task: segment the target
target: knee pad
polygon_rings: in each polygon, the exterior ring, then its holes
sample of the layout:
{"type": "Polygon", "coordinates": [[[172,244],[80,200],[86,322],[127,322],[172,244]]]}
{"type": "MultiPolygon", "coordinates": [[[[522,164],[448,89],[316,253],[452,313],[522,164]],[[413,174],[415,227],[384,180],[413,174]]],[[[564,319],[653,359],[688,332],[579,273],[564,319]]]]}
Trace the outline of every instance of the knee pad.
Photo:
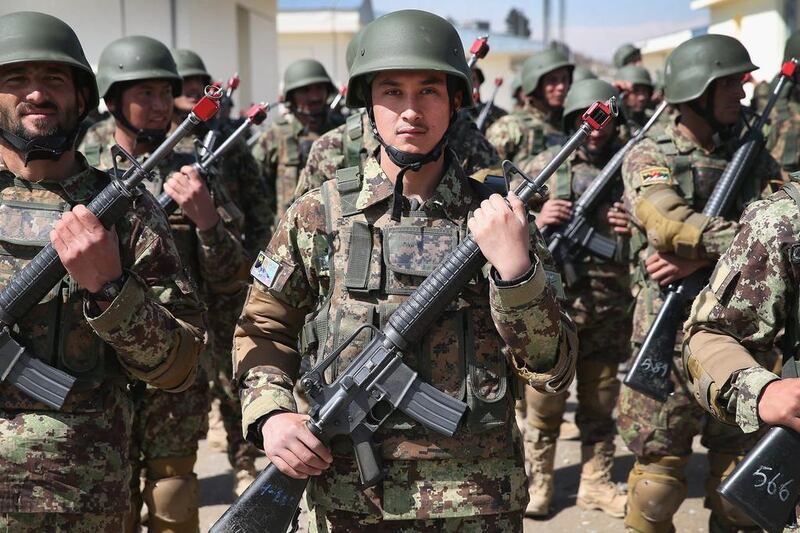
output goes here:
{"type": "Polygon", "coordinates": [[[722,497],[717,490],[722,481],[730,475],[738,463],[742,460],[744,456],[709,451],[707,455],[709,463],[709,477],[706,483],[706,490],[705,507],[711,510],[717,521],[736,529],[751,528],[757,525],[741,511],[722,497]]]}
{"type": "Polygon", "coordinates": [[[150,531],[163,531],[186,532],[197,531],[199,527],[198,509],[199,501],[199,485],[195,474],[177,476],[147,481],[144,492],[144,499],[148,507],[149,513],[148,526],[150,531]]]}
{"type": "Polygon", "coordinates": [[[676,513],[687,493],[687,487],[683,471],[689,457],[666,456],[657,458],[648,462],[637,462],[629,475],[628,484],[628,500],[629,506],[625,521],[625,526],[644,533],[663,533],[672,531],[672,516],[676,513]]]}
{"type": "Polygon", "coordinates": [[[548,432],[558,432],[566,407],[566,402],[568,394],[562,393],[551,395],[546,395],[534,390],[533,388],[528,387],[526,391],[527,415],[528,424],[536,429],[548,432]]]}

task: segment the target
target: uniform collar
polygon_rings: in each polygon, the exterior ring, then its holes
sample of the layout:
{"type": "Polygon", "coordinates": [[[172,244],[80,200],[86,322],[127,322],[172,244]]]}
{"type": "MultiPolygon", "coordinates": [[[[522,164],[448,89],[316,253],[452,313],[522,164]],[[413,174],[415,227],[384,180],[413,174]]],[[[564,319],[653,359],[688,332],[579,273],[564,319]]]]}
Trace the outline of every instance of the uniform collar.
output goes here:
{"type": "Polygon", "coordinates": [[[108,183],[107,175],[88,165],[83,155],[78,151],[77,155],[80,171],[75,174],[60,180],[50,180],[46,178],[36,182],[31,181],[17,176],[10,171],[0,158],[0,175],[13,179],[15,183],[21,186],[26,186],[30,185],[50,190],[62,190],[72,203],[88,204],[108,183]]]}
{"type": "MultiPolygon", "coordinates": [[[[454,155],[449,153],[446,157],[445,172],[431,197],[420,208],[425,211],[427,207],[438,206],[450,220],[455,220],[463,219],[467,215],[470,208],[475,202],[475,193],[460,168],[452,163],[455,159],[454,155]]],[[[356,202],[356,209],[363,210],[392,198],[394,189],[393,184],[382,170],[378,161],[373,155],[366,159],[363,169],[362,187],[356,202]]]]}

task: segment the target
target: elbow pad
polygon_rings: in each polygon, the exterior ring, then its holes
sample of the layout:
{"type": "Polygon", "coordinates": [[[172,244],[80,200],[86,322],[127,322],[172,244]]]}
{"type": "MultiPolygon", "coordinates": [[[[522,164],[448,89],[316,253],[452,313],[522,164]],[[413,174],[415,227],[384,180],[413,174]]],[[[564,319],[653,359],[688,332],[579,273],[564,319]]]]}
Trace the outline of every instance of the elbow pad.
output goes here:
{"type": "Polygon", "coordinates": [[[709,221],[709,217],[691,209],[686,203],[673,189],[664,187],[657,187],[646,190],[635,208],[634,215],[646,229],[648,242],[659,252],[670,252],[687,259],[699,259],[701,252],[702,233],[709,221]]]}

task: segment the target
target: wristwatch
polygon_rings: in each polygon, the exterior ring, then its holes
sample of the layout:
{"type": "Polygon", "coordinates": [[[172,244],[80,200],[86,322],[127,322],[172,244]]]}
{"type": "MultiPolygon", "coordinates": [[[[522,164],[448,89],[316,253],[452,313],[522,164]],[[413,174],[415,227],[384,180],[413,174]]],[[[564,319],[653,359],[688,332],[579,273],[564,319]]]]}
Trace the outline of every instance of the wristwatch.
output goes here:
{"type": "Polygon", "coordinates": [[[92,300],[96,302],[105,302],[110,303],[120,294],[128,276],[123,272],[121,276],[114,280],[108,282],[103,285],[99,291],[93,293],[89,293],[92,300]]]}

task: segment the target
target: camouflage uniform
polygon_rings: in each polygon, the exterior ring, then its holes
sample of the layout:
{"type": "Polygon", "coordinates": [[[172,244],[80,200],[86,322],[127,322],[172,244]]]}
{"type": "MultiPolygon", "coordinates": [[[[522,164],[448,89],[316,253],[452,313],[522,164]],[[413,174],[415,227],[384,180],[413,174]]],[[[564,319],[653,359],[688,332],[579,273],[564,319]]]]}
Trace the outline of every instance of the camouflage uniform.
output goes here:
{"type": "MultiPolygon", "coordinates": [[[[142,503],[142,496],[139,492],[139,474],[146,470],[148,482],[143,495],[152,515],[156,515],[152,492],[154,484],[182,475],[186,484],[180,490],[194,491],[196,503],[198,487],[195,474],[191,474],[196,456],[199,440],[205,436],[208,428],[209,388],[209,375],[213,369],[211,356],[218,341],[223,348],[228,343],[223,339],[219,341],[213,337],[214,330],[209,329],[209,343],[201,361],[199,377],[192,387],[177,395],[141,385],[136,387],[136,407],[131,444],[131,462],[134,468],[131,483],[133,518],[137,519],[142,503]],[[179,462],[186,472],[178,473],[172,472],[168,462],[179,462]]],[[[200,285],[201,299],[205,302],[220,297],[241,295],[242,281],[246,275],[248,260],[237,235],[241,220],[230,214],[229,204],[223,203],[220,207],[220,222],[212,229],[200,233],[189,219],[178,210],[169,220],[182,262],[190,277],[200,285]]],[[[83,149],[99,168],[108,169],[114,167],[109,148],[114,144],[115,120],[110,118],[91,127],[85,137],[83,149]]],[[[154,180],[145,182],[145,186],[155,197],[163,193],[163,185],[171,173],[194,161],[194,152],[186,152],[184,143],[184,150],[173,152],[158,165],[154,180]]],[[[225,190],[223,186],[216,188],[215,200],[219,202],[225,190]]]]}
{"type": "MultiPolygon", "coordinates": [[[[771,192],[775,181],[780,182],[780,171],[773,159],[765,154],[758,159],[738,195],[732,213],[725,217],[705,217],[701,211],[731,157],[721,147],[709,153],[693,143],[672,123],[661,133],[650,134],[629,152],[623,163],[624,199],[629,212],[633,214],[632,256],[634,261],[633,292],[636,298],[634,312],[632,342],[635,351],[640,346],[662,302],[661,289],[647,274],[643,261],[656,250],[673,253],[683,257],[703,257],[714,260],[729,246],[739,226],[734,220],[748,203],[771,192]],[[667,227],[674,235],[663,237],[667,227]]],[[[630,523],[631,509],[626,520],[627,526],[646,531],[667,531],[671,524],[671,517],[685,496],[685,479],[683,471],[692,449],[692,437],[702,431],[711,466],[710,489],[716,487],[723,467],[734,457],[743,454],[753,443],[753,439],[737,430],[711,421],[702,429],[702,410],[690,396],[683,366],[675,360],[671,379],[674,389],[664,404],[626,387],[622,388],[617,422],[620,435],[637,460],[628,482],[631,488],[647,472],[657,472],[664,484],[673,487],[663,498],[658,526],[630,523]]],[[[710,500],[706,502],[712,509],[712,523],[726,527],[714,490],[708,490],[710,500]]],[[[675,358],[678,354],[683,335],[677,331],[675,358]]],[[[636,492],[629,497],[629,507],[636,499],[636,492]]]]}
{"type": "Polygon", "coordinates": [[[305,166],[308,159],[312,143],[325,133],[338,126],[329,120],[317,131],[311,131],[304,127],[301,121],[292,114],[288,113],[275,121],[258,139],[252,148],[252,153],[260,167],[267,184],[274,192],[275,203],[273,207],[276,221],[283,215],[294,199],[294,193],[297,186],[300,173],[305,166]]]}
{"type": "MultiPolygon", "coordinates": [[[[535,267],[512,285],[481,275],[462,294],[455,308],[438,320],[417,347],[403,358],[435,387],[468,402],[470,410],[454,438],[434,434],[400,413],[392,414],[375,436],[387,475],[380,485],[367,489],[361,488],[350,444],[333,444],[334,464],[324,474],[311,480],[308,490],[313,530],[325,530],[325,522],[345,513],[349,524],[386,521],[381,530],[394,530],[394,520],[405,530],[426,530],[439,519],[516,514],[526,507],[527,495],[520,436],[513,422],[514,386],[520,377],[535,387],[552,392],[566,387],[575,365],[570,325],[545,281],[544,265],[534,256],[535,267]]],[[[482,198],[448,157],[446,170],[433,196],[413,212],[406,211],[399,224],[390,220],[393,186],[374,157],[368,157],[362,168],[350,167],[294,203],[281,222],[265,253],[264,263],[279,267],[273,279],[254,281],[233,341],[243,407],[243,429],[256,439],[255,422],[274,411],[296,412],[292,389],[300,359],[296,338],[301,334],[301,350],[317,361],[364,322],[383,327],[392,312],[466,233],[466,220],[482,198]],[[371,252],[368,265],[349,264],[350,249],[366,237],[371,252]]],[[[363,334],[342,352],[340,361],[325,374],[329,380],[355,356],[367,340],[363,334]]],[[[537,231],[531,231],[537,258],[550,259],[537,231]]]]}
{"type": "MultiPolygon", "coordinates": [[[[94,317],[85,307],[85,293],[68,276],[16,325],[18,339],[36,356],[75,375],[79,379],[59,412],[26,396],[8,384],[0,383],[0,520],[0,529],[40,531],[58,527],[79,531],[119,530],[129,503],[128,483],[130,478],[128,454],[133,407],[128,385],[132,376],[173,392],[183,391],[194,381],[196,360],[203,344],[202,309],[184,272],[167,222],[152,196],[145,193],[115,226],[119,239],[123,270],[129,275],[121,292],[103,313],[94,317]],[[27,513],[57,513],[35,517],[27,513]]],[[[30,182],[16,177],[0,164],[0,209],[4,212],[0,241],[0,278],[5,286],[49,239],[49,233],[62,212],[70,206],[87,203],[109,183],[107,174],[87,166],[79,156],[83,171],[60,181],[30,182]]]]}
{"type": "MultiPolygon", "coordinates": [[[[358,164],[378,149],[379,145],[374,136],[367,113],[362,109],[349,116],[346,123],[324,134],[312,145],[306,165],[301,174],[293,197],[297,198],[312,189],[320,187],[323,182],[334,179],[337,170],[358,164]]],[[[450,129],[448,145],[455,153],[464,173],[471,174],[483,169],[499,165],[500,160],[494,148],[478,130],[470,119],[460,115],[450,129]]]]}
{"type": "Polygon", "coordinates": [[[481,132],[486,132],[491,125],[502,117],[508,115],[508,112],[502,108],[493,104],[489,104],[486,102],[481,102],[466,111],[472,119],[473,121],[477,121],[478,118],[486,105],[490,105],[491,106],[481,132]]]}
{"type": "MultiPolygon", "coordinates": [[[[771,154],[780,165],[787,179],[790,173],[800,170],[800,103],[794,89],[784,98],[779,98],[775,104],[771,114],[771,125],[767,146],[771,154]]],[[[768,93],[766,97],[768,99],[770,95],[768,93]]]]}
{"type": "Polygon", "coordinates": [[[560,128],[560,124],[555,125],[555,119],[527,102],[523,108],[519,111],[500,118],[486,131],[486,139],[496,148],[501,160],[508,159],[519,165],[531,160],[549,146],[558,145],[562,143],[564,135],[560,128]]]}

